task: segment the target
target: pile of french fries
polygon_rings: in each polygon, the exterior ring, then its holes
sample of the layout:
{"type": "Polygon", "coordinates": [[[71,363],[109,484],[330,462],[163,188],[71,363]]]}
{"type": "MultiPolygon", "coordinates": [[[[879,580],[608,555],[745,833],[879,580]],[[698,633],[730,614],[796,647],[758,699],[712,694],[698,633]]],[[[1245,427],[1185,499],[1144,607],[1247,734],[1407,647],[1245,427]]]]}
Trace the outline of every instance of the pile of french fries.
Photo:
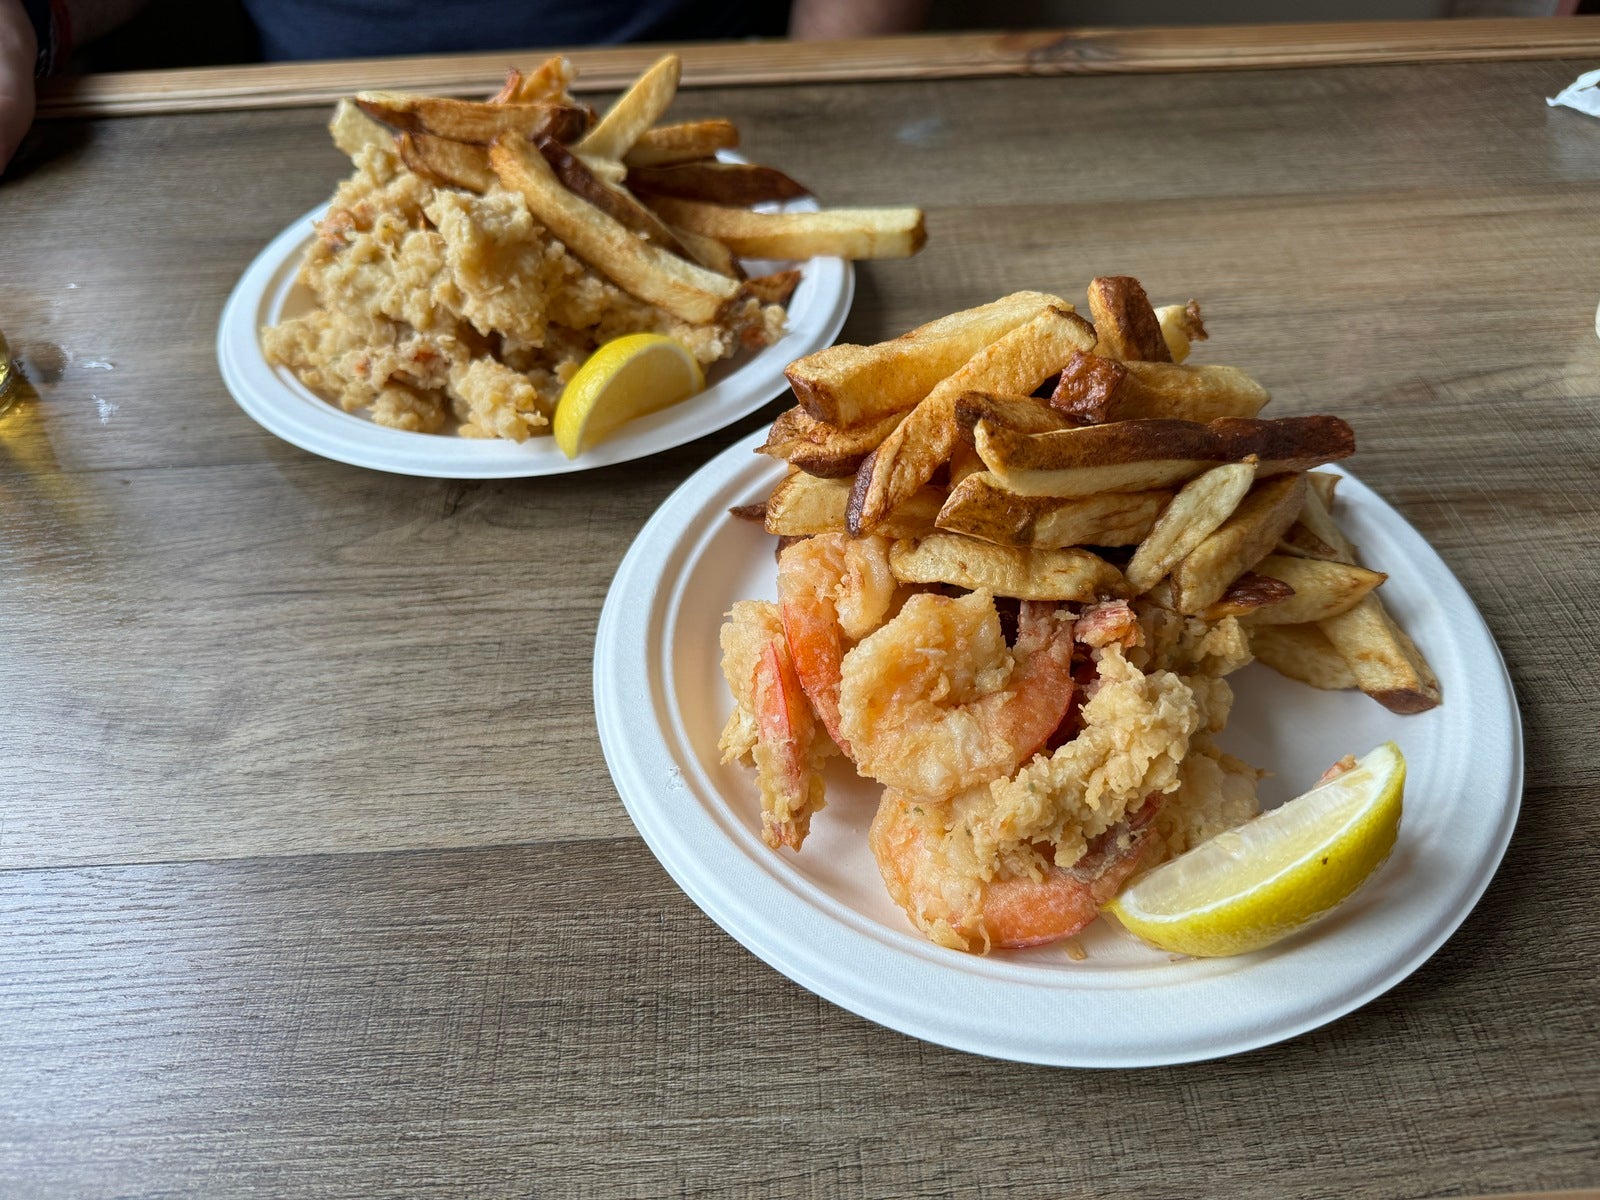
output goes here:
{"type": "Polygon", "coordinates": [[[1326,689],[1358,688],[1396,713],[1420,712],[1440,703],[1439,685],[1423,656],[1385,610],[1377,592],[1386,575],[1364,567],[1329,513],[1339,476],[1310,469],[1354,453],[1354,434],[1337,416],[1258,418],[1270,395],[1237,367],[1187,364],[1191,343],[1207,337],[1197,302],[1155,308],[1132,277],[1101,277],[1090,282],[1088,320],[1058,296],[1026,291],[931,322],[891,341],[869,346],[835,345],[792,363],[787,373],[799,404],[778,417],[761,452],[788,461],[789,471],[764,504],[741,511],[784,539],[836,531],[889,536],[891,569],[905,582],[947,584],[1022,599],[1080,602],[1139,597],[1186,616],[1240,619],[1257,658],[1291,678],[1326,689]]]}
{"type": "Polygon", "coordinates": [[[678,88],[682,64],[670,53],[652,66],[599,119],[567,92],[576,73],[559,55],[527,74],[512,69],[502,90],[485,102],[383,91],[358,94],[355,105],[392,131],[405,166],[434,183],[482,194],[498,184],[523,196],[532,214],[577,256],[629,294],[687,321],[703,323],[719,319],[739,300],[752,295],[763,303],[785,303],[800,277],[792,270],[747,280],[739,264],[741,258],[796,260],[828,255],[854,259],[904,257],[917,252],[925,240],[922,212],[915,208],[860,208],[797,212],[755,211],[753,206],[807,195],[807,188],[771,166],[719,161],[717,153],[739,145],[738,129],[725,119],[659,125],[678,88]]]}

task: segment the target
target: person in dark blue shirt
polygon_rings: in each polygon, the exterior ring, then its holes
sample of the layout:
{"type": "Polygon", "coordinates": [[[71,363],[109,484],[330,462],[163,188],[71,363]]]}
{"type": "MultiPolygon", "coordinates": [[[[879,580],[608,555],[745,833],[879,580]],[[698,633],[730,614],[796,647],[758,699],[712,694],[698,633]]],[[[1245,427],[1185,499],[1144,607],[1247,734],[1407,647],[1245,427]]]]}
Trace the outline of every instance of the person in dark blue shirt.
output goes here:
{"type": "MultiPolygon", "coordinates": [[[[912,30],[920,23],[928,0],[512,0],[242,0],[258,34],[262,58],[276,60],[337,58],[648,41],[680,41],[788,35],[800,39],[848,38],[912,30]]],[[[72,48],[118,27],[144,6],[144,0],[0,0],[0,169],[11,159],[33,119],[35,79],[63,64],[72,48]]]]}

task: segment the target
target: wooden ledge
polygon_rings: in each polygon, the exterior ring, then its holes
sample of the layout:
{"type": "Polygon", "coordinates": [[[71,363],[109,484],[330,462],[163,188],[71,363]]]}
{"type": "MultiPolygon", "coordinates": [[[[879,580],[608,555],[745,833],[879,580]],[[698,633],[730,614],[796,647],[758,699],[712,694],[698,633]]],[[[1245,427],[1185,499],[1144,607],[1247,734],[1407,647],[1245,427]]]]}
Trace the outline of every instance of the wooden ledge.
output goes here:
{"type": "MultiPolygon", "coordinates": [[[[1600,53],[1600,16],[1060,30],[1005,34],[923,35],[827,43],[725,42],[682,46],[684,88],[997,76],[1039,76],[1593,57],[1600,53]]],[[[41,118],[94,117],[308,106],[328,103],[355,90],[383,87],[461,96],[492,91],[512,62],[525,65],[548,52],[528,50],[416,57],[234,66],[183,70],[125,72],[52,80],[45,85],[38,104],[41,118]]],[[[566,52],[580,70],[580,91],[608,91],[622,87],[660,54],[661,45],[575,49],[566,52]]]]}

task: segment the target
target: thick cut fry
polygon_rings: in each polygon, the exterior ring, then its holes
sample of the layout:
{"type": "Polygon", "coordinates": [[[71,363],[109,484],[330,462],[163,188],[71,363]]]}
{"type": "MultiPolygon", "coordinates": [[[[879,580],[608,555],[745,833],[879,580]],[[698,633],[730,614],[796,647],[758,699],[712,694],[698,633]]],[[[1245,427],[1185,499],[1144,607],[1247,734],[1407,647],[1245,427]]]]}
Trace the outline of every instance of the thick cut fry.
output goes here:
{"type": "Polygon", "coordinates": [[[1088,296],[1091,317],[1098,335],[1097,354],[1113,359],[1170,362],[1172,358],[1155,312],[1138,280],[1130,276],[1096,277],[1089,285],[1088,296]]]}
{"type": "Polygon", "coordinates": [[[1047,548],[1082,546],[1119,546],[1137,543],[1146,536],[1171,494],[1167,492],[1111,493],[1072,500],[1018,496],[1004,490],[990,473],[980,471],[964,478],[953,487],[936,521],[937,528],[1001,545],[1047,548]]]}
{"type": "Polygon", "coordinates": [[[1254,418],[1270,400],[1270,392],[1239,368],[1218,365],[1188,366],[1165,363],[1125,362],[1127,376],[1108,403],[1105,420],[1113,421],[1146,418],[1165,418],[1204,422],[1225,418],[1254,418]]]}
{"type": "Polygon", "coordinates": [[[355,97],[356,104],[371,117],[401,132],[428,134],[456,141],[486,145],[502,134],[510,134],[529,140],[542,135],[568,142],[582,130],[588,119],[588,110],[575,105],[544,103],[522,104],[498,104],[393,92],[362,92],[355,97]]]}
{"type": "Polygon", "coordinates": [[[629,167],[664,165],[711,158],[717,151],[736,148],[739,143],[738,129],[729,120],[711,119],[646,129],[623,157],[629,167]]]}
{"type": "Polygon", "coordinates": [[[908,257],[921,249],[926,239],[922,210],[914,208],[844,208],[807,212],[761,212],[663,196],[652,196],[649,203],[667,222],[722,241],[740,257],[801,260],[824,255],[858,260],[908,257]]]}
{"type": "Polygon", "coordinates": [[[1286,535],[1297,549],[1304,549],[1318,557],[1325,557],[1351,564],[1358,563],[1357,548],[1351,543],[1331,517],[1320,486],[1311,484],[1308,474],[1308,492],[1306,502],[1297,522],[1286,535]]]}
{"type": "Polygon", "coordinates": [[[890,567],[895,576],[905,582],[947,584],[970,589],[986,588],[995,594],[1020,599],[1091,602],[1104,597],[1125,595],[1123,580],[1116,568],[1088,551],[1073,549],[1032,549],[985,544],[956,534],[937,533],[916,540],[896,541],[890,552],[890,567]]]}
{"type": "Polygon", "coordinates": [[[842,426],[913,408],[938,384],[966,364],[977,352],[1052,305],[1069,310],[1072,306],[1050,294],[1026,291],[1014,293],[986,305],[948,315],[918,327],[890,341],[870,345],[836,344],[790,363],[786,373],[800,404],[813,416],[842,426]]]}
{"type": "Polygon", "coordinates": [[[774,422],[766,442],[758,451],[785,460],[809,474],[830,478],[852,476],[863,460],[889,434],[902,418],[902,414],[892,414],[859,425],[842,428],[816,420],[798,406],[782,413],[774,422]]]}
{"type": "Polygon", "coordinates": [[[1125,574],[1130,587],[1139,593],[1149,589],[1180,561],[1195,549],[1231,515],[1253,484],[1257,463],[1251,458],[1243,462],[1216,467],[1194,478],[1181,489],[1163,512],[1128,564],[1125,574]]]}
{"type": "Polygon", "coordinates": [[[1306,489],[1303,473],[1258,482],[1223,523],[1170,571],[1176,610],[1190,615],[1201,613],[1220,599],[1230,583],[1263,559],[1296,517],[1302,505],[1306,489]]]}
{"type": "Polygon", "coordinates": [[[350,100],[343,99],[338,102],[328,127],[332,140],[338,149],[353,159],[360,150],[370,147],[388,148],[393,144],[394,134],[390,128],[370,118],[350,100]]]}
{"type": "Polygon", "coordinates": [[[681,73],[681,62],[677,54],[667,54],[657,61],[622,94],[594,127],[576,146],[578,153],[616,160],[622,159],[644,133],[653,126],[671,103],[676,93],[681,73]]]}
{"type": "Polygon", "coordinates": [[[595,175],[581,158],[555,140],[547,137],[533,139],[539,151],[564,186],[570,191],[622,225],[640,235],[648,242],[681,258],[692,260],[692,256],[658,217],[624,189],[610,185],[595,175]]]}
{"type": "Polygon", "coordinates": [[[497,138],[490,150],[491,163],[504,186],[523,195],[534,215],[573,252],[624,290],[689,322],[711,322],[740,292],[739,284],[643,241],[618,222],[564,188],[540,153],[524,140],[509,136],[497,138]]]}
{"type": "Polygon", "coordinates": [[[1227,586],[1220,598],[1200,614],[1203,620],[1214,622],[1230,617],[1241,618],[1250,614],[1273,610],[1294,597],[1294,588],[1282,580],[1247,570],[1227,586]]]}
{"type": "Polygon", "coordinates": [[[714,204],[746,207],[765,202],[792,200],[808,194],[810,190],[778,169],[757,164],[705,161],[658,167],[633,167],[628,170],[627,180],[629,187],[641,193],[703,201],[714,204]]]}
{"type": "Polygon", "coordinates": [[[1159,307],[1154,311],[1173,363],[1182,363],[1190,354],[1192,341],[1207,340],[1208,336],[1204,326],[1198,301],[1192,299],[1185,305],[1171,305],[1159,307]]]}
{"type": "Polygon", "coordinates": [[[1254,454],[1259,462],[1257,477],[1294,472],[1351,455],[1355,451],[1353,431],[1342,419],[1330,416],[1306,416],[1275,420],[1221,419],[1206,424],[1162,419],[1135,420],[1025,436],[983,420],[974,428],[975,444],[988,469],[1010,490],[1027,495],[1082,496],[1107,491],[1137,491],[1174,486],[1221,462],[1239,462],[1254,454]]]}
{"type": "Polygon", "coordinates": [[[1076,419],[1075,423],[1082,424],[1102,423],[1110,419],[1111,403],[1127,376],[1127,368],[1115,360],[1084,352],[1076,352],[1065,365],[1049,402],[1053,409],[1076,419]]]}
{"type": "Polygon", "coordinates": [[[891,510],[928,481],[948,459],[961,433],[956,417],[956,402],[963,394],[974,390],[1027,395],[1058,370],[1074,350],[1082,349],[1094,338],[1093,330],[1084,319],[1065,309],[1050,307],[982,349],[952,375],[938,383],[860,467],[851,503],[851,530],[859,536],[874,529],[891,510]]]}
{"type": "Polygon", "coordinates": [[[678,228],[669,226],[671,233],[699,264],[717,273],[736,279],[744,279],[744,273],[732,251],[716,240],[678,228]]]}
{"type": "Polygon", "coordinates": [[[957,423],[969,434],[979,420],[987,420],[1021,433],[1039,433],[1077,427],[1077,423],[1059,413],[1046,401],[1032,395],[1012,395],[973,391],[964,393],[956,399],[955,412],[957,423]]]}
{"type": "Polygon", "coordinates": [[[952,452],[948,470],[949,482],[952,490],[957,487],[969,477],[985,471],[982,462],[969,442],[960,441],[952,452]]]}
{"type": "Polygon", "coordinates": [[[1338,485],[1342,477],[1330,472],[1307,472],[1307,482],[1320,501],[1324,509],[1331,510],[1338,485]]]}
{"type": "MultiPolygon", "coordinates": [[[[765,522],[768,532],[782,536],[810,536],[823,533],[846,532],[846,508],[850,491],[848,481],[817,477],[793,470],[774,489],[765,505],[765,522]]],[[[882,532],[893,538],[918,538],[934,532],[934,522],[943,498],[935,489],[925,489],[912,497],[885,522],[882,532]]]]}
{"type": "Polygon", "coordinates": [[[1357,687],[1356,679],[1343,657],[1316,625],[1251,625],[1248,630],[1250,648],[1257,659],[1280,674],[1323,690],[1345,690],[1357,687]]]}
{"type": "Polygon", "coordinates": [[[1393,712],[1404,714],[1422,712],[1437,706],[1442,701],[1438,681],[1427,662],[1408,635],[1390,617],[1375,594],[1368,594],[1347,613],[1319,622],[1317,626],[1341,654],[1362,691],[1393,712]]]}
{"type": "Polygon", "coordinates": [[[497,179],[489,164],[487,150],[482,146],[419,133],[400,133],[394,137],[402,161],[408,169],[438,185],[456,187],[480,194],[488,190],[497,179]]]}
{"type": "MultiPolygon", "coordinates": [[[[1442,698],[1438,681],[1422,652],[1386,611],[1378,595],[1370,590],[1350,610],[1318,622],[1316,626],[1339,653],[1362,691],[1392,711],[1404,714],[1422,712],[1437,706],[1442,698]]],[[[1330,560],[1354,567],[1357,563],[1357,550],[1329,515],[1323,493],[1332,491],[1326,484],[1310,485],[1297,523],[1287,535],[1300,544],[1310,540],[1331,551],[1330,560]]]]}
{"type": "Polygon", "coordinates": [[[802,278],[802,272],[797,269],[787,269],[747,279],[745,283],[746,290],[763,304],[787,304],[802,278]]]}
{"type": "Polygon", "coordinates": [[[1257,573],[1283,581],[1293,588],[1293,598],[1249,617],[1251,623],[1272,624],[1305,624],[1337,616],[1351,609],[1369,592],[1387,578],[1384,574],[1353,565],[1309,558],[1272,554],[1261,560],[1253,569],[1257,573]]]}
{"type": "Polygon", "coordinates": [[[490,99],[489,103],[524,103],[569,101],[568,90],[577,77],[576,69],[564,56],[556,55],[547,59],[535,69],[525,74],[514,68],[509,70],[506,82],[498,94],[490,99]]]}

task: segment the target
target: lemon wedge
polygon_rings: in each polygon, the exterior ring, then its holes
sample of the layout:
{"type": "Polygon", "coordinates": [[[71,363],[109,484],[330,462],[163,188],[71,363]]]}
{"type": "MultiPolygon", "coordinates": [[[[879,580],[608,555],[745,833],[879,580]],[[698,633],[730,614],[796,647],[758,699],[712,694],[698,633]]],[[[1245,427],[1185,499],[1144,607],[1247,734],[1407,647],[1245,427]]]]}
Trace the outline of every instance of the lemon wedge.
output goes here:
{"type": "Polygon", "coordinates": [[[1389,855],[1399,834],[1406,763],[1398,747],[1390,741],[1372,750],[1350,770],[1238,828],[1219,835],[1147,874],[1107,906],[1132,933],[1163,949],[1188,955],[1209,957],[1244,953],[1270,944],[1324,914],[1353,894],[1389,855]]]}
{"type": "Polygon", "coordinates": [[[679,402],[704,389],[704,375],[698,362],[685,346],[669,337],[651,332],[620,337],[601,346],[567,383],[555,409],[552,432],[557,445],[570,460],[627,422],[679,402]]]}

